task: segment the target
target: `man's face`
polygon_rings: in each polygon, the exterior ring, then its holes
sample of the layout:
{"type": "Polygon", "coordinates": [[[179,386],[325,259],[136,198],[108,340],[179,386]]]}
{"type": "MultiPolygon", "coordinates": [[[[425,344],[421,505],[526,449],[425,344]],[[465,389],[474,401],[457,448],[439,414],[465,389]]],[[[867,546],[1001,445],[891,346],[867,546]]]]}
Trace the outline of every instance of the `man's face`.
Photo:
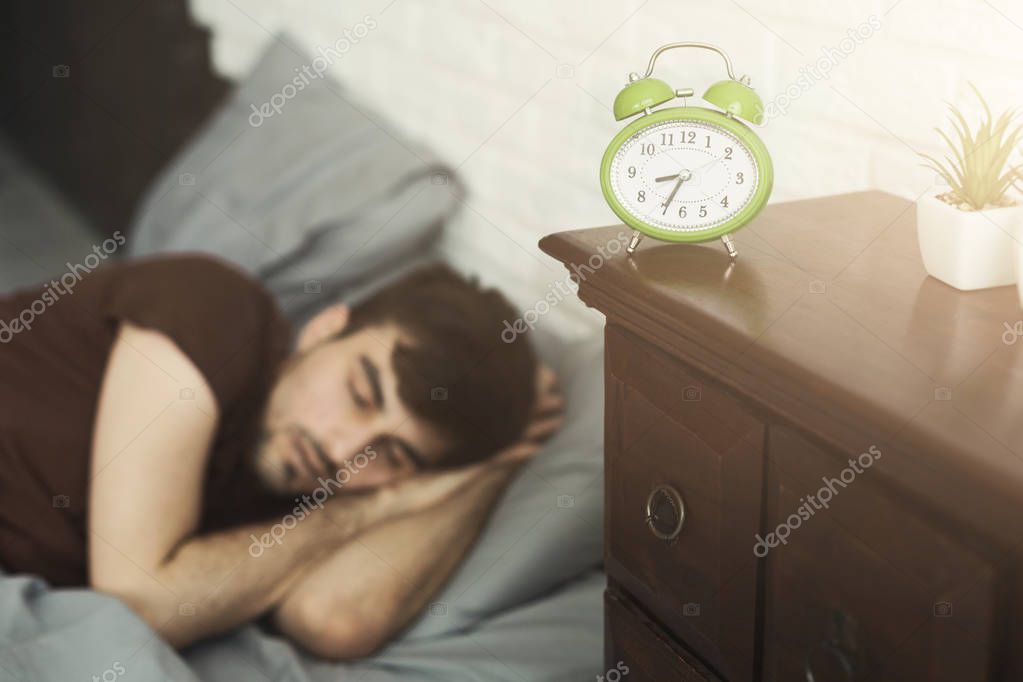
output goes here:
{"type": "Polygon", "coordinates": [[[412,414],[399,398],[397,380],[391,359],[395,344],[409,342],[394,325],[365,328],[340,338],[333,338],[347,321],[347,308],[335,307],[336,316],[324,323],[321,319],[330,309],[309,323],[300,336],[298,349],[288,362],[271,393],[264,419],[264,435],[256,457],[256,470],[264,484],[278,493],[304,493],[324,485],[319,481],[333,478],[348,491],[362,490],[388,483],[439,460],[448,443],[424,420],[412,414]]]}

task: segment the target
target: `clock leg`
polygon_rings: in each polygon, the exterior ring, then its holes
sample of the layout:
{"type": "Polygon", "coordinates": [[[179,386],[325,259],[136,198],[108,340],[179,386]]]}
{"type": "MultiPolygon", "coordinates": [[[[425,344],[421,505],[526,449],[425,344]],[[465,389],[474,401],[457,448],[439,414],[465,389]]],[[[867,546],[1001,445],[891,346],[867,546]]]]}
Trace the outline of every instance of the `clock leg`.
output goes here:
{"type": "Polygon", "coordinates": [[[634,230],[632,237],[628,246],[626,250],[629,255],[634,253],[643,236],[640,232],[634,230]]]}
{"type": "Polygon", "coordinates": [[[729,256],[734,260],[738,255],[738,251],[732,239],[729,235],[725,235],[721,237],[721,240],[725,246],[729,256]]]}

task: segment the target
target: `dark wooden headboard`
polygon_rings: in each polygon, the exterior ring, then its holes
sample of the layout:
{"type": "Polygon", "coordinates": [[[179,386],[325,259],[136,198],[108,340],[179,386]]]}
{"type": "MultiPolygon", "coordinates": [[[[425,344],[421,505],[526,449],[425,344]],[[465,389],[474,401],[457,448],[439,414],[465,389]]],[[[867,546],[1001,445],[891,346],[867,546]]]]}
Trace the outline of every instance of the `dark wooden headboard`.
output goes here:
{"type": "Polygon", "coordinates": [[[63,191],[100,232],[108,233],[126,228],[147,185],[231,89],[229,82],[214,74],[209,63],[209,32],[193,23],[184,0],[5,0],[0,5],[0,93],[0,131],[14,143],[22,155],[63,191]]]}

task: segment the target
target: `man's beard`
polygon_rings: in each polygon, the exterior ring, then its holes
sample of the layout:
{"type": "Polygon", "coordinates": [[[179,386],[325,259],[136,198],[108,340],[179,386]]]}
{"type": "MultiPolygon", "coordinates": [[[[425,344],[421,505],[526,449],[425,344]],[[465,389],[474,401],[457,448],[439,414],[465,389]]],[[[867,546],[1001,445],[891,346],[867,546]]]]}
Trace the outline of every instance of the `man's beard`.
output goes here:
{"type": "Polygon", "coordinates": [[[276,391],[293,368],[305,354],[296,352],[282,362],[278,368],[265,398],[259,421],[259,435],[254,446],[250,464],[260,483],[264,488],[272,492],[280,492],[292,479],[295,473],[290,465],[286,467],[275,463],[271,446],[275,433],[271,425],[271,411],[276,391]]]}
{"type": "Polygon", "coordinates": [[[289,492],[288,485],[294,478],[296,473],[289,463],[278,464],[274,461],[272,448],[273,434],[269,429],[263,427],[254,449],[252,460],[252,467],[261,486],[271,493],[280,494],[289,492]]]}

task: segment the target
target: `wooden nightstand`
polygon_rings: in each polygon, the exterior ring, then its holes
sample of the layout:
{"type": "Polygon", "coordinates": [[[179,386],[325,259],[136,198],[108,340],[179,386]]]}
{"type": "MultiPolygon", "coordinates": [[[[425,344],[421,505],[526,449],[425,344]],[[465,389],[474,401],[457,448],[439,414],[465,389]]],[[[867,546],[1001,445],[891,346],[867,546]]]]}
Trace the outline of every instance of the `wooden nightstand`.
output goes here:
{"type": "Polygon", "coordinates": [[[606,314],[606,657],[609,670],[623,660],[633,680],[912,681],[1023,680],[1023,343],[1010,330],[1023,316],[1013,287],[964,294],[925,276],[916,247],[914,205],[889,194],[867,192],[771,206],[736,238],[742,255],[733,264],[719,244],[676,246],[645,240],[631,258],[624,254],[622,225],[547,236],[539,245],[578,276],[582,301],[606,314]]]}

